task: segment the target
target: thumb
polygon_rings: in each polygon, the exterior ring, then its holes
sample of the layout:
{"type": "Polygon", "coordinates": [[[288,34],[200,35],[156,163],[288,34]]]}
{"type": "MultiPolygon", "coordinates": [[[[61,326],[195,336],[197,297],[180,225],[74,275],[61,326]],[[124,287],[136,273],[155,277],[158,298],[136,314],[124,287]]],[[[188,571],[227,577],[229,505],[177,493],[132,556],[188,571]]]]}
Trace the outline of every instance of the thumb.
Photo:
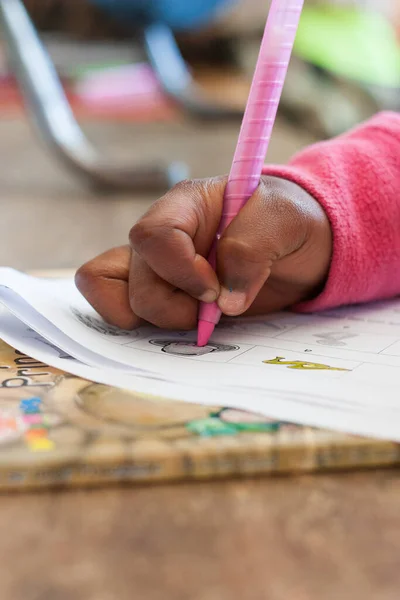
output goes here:
{"type": "Polygon", "coordinates": [[[281,179],[270,177],[263,177],[255,193],[225,231],[219,243],[217,253],[217,272],[222,287],[218,303],[222,312],[227,315],[234,316],[244,313],[252,304],[271,273],[271,269],[274,263],[300,249],[307,240],[313,205],[316,201],[306,192],[294,183],[281,179]]]}

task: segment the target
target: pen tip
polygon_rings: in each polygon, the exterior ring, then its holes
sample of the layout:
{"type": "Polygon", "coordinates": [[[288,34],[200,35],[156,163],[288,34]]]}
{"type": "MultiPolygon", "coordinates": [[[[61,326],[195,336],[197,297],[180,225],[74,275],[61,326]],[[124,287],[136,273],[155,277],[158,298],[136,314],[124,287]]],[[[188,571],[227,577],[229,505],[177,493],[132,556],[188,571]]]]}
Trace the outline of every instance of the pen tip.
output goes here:
{"type": "Polygon", "coordinates": [[[215,326],[214,324],[207,321],[199,321],[198,333],[197,344],[200,348],[206,346],[214,330],[215,326]]]}

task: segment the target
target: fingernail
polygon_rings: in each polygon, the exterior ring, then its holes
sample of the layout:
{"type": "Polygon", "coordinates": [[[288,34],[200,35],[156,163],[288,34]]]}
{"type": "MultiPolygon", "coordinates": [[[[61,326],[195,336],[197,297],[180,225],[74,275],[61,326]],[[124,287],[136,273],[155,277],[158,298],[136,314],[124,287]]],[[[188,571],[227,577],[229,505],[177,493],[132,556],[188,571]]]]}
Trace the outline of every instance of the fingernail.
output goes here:
{"type": "Polygon", "coordinates": [[[218,292],[212,289],[208,289],[199,299],[199,300],[205,303],[212,303],[216,301],[218,297],[218,292]]]}
{"type": "Polygon", "coordinates": [[[244,312],[246,308],[247,300],[246,293],[242,291],[238,291],[222,287],[218,302],[220,308],[225,314],[232,315],[236,315],[240,314],[244,312]]]}

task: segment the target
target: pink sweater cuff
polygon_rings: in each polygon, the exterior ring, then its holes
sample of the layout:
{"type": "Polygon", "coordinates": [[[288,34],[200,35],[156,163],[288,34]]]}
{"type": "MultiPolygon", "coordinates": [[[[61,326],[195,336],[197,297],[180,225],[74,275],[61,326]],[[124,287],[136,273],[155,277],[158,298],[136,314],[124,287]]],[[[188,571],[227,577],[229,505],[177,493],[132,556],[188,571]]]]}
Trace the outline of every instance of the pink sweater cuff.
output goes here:
{"type": "Polygon", "coordinates": [[[400,294],[400,115],[388,112],[379,114],[369,121],[346,134],[330,141],[315,144],[296,155],[287,166],[272,165],[264,168],[263,174],[287,179],[301,186],[322,205],[330,221],[333,233],[333,252],[328,280],[321,294],[313,300],[296,306],[295,310],[302,312],[316,311],[338,306],[388,298],[400,294]]]}

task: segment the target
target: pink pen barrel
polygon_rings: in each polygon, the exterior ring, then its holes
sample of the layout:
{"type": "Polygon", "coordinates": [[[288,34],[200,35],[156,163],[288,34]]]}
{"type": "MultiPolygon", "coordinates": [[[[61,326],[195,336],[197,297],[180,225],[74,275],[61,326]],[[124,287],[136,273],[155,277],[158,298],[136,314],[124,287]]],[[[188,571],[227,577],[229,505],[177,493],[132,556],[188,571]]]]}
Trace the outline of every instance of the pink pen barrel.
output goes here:
{"type": "MultiPolygon", "coordinates": [[[[227,227],[254,193],[259,184],[275,120],[303,6],[303,0],[272,0],[255,72],[225,192],[224,199],[223,212],[217,235],[210,253],[209,262],[216,269],[216,250],[218,241],[227,227]]],[[[208,342],[214,326],[218,324],[222,313],[216,303],[210,304],[200,303],[199,315],[198,344],[203,347],[208,342]]]]}

